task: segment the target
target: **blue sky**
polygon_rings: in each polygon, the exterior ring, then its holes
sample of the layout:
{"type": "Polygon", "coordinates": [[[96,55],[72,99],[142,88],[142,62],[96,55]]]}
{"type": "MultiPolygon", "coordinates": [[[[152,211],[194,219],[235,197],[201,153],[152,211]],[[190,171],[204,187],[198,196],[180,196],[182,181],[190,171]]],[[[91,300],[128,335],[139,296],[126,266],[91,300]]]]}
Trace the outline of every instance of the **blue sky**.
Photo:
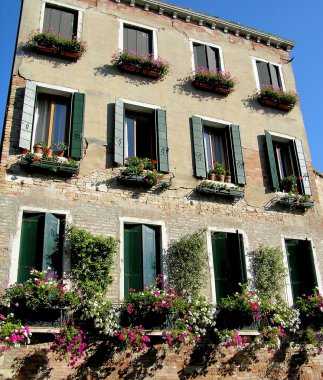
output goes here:
{"type": "MultiPolygon", "coordinates": [[[[294,59],[292,63],[303,116],[311,151],[313,166],[323,172],[322,136],[323,128],[323,98],[321,94],[323,87],[323,75],[322,71],[323,53],[323,45],[321,40],[323,21],[323,0],[312,0],[307,3],[299,0],[272,0],[268,3],[264,3],[258,0],[197,0],[172,0],[171,3],[229,20],[290,39],[296,41],[296,47],[292,50],[291,55],[294,59]]],[[[0,62],[1,66],[0,75],[0,133],[2,128],[13,55],[15,43],[17,26],[19,18],[20,0],[0,1],[0,43],[1,49],[0,62]]]]}

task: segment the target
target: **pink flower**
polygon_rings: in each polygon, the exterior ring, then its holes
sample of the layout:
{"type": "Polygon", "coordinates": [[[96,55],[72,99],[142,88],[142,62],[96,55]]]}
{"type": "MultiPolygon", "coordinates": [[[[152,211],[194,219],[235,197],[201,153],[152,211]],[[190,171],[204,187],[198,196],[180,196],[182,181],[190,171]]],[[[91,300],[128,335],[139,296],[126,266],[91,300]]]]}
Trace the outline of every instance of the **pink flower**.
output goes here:
{"type": "Polygon", "coordinates": [[[0,314],[0,319],[5,319],[5,316],[2,314],[0,314]]]}
{"type": "Polygon", "coordinates": [[[23,284],[22,283],[18,283],[17,286],[22,287],[23,287],[23,284]]]}

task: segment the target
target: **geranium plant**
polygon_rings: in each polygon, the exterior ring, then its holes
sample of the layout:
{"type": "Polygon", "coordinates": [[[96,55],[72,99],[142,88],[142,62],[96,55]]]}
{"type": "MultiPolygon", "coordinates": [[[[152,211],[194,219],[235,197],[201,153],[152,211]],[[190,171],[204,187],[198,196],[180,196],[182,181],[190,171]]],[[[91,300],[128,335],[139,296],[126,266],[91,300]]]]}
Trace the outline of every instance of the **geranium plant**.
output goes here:
{"type": "Polygon", "coordinates": [[[22,344],[30,344],[30,338],[31,334],[30,330],[28,326],[23,326],[20,322],[15,320],[13,314],[9,314],[6,318],[3,314],[0,314],[0,351],[7,351],[13,347],[18,347],[22,344]]]}
{"type": "Polygon", "coordinates": [[[155,72],[157,77],[164,77],[170,70],[171,66],[169,62],[164,59],[160,57],[154,58],[153,54],[144,55],[136,52],[125,49],[126,50],[119,51],[113,55],[112,60],[113,65],[124,71],[140,73],[145,75],[149,71],[155,72]]]}
{"type": "Polygon", "coordinates": [[[22,283],[16,283],[5,290],[4,299],[15,309],[20,308],[18,309],[28,308],[34,310],[40,310],[44,308],[59,308],[68,306],[77,307],[79,304],[79,298],[73,290],[69,290],[63,278],[54,273],[49,267],[47,270],[39,271],[32,269],[30,273],[31,277],[30,279],[22,283]]]}
{"type": "Polygon", "coordinates": [[[83,331],[84,330],[79,329],[72,324],[65,324],[62,329],[60,329],[59,333],[54,334],[54,341],[50,347],[51,351],[52,351],[58,354],[58,360],[62,361],[64,358],[69,364],[69,366],[74,366],[77,360],[81,359],[84,355],[84,351],[87,347],[86,340],[86,336],[83,331]]]}
{"type": "Polygon", "coordinates": [[[262,104],[272,106],[276,106],[284,108],[288,110],[292,109],[298,102],[298,96],[296,92],[292,91],[285,91],[281,88],[277,88],[271,85],[263,85],[256,95],[256,99],[262,104]]]}

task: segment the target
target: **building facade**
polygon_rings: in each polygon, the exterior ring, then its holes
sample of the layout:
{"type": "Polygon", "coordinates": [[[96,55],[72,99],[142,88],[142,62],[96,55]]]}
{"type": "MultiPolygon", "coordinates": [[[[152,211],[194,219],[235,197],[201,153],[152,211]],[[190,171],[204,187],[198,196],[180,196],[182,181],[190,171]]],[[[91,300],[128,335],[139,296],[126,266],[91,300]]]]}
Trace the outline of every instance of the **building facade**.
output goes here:
{"type": "Polygon", "coordinates": [[[69,270],[69,256],[63,251],[66,224],[72,224],[105,236],[111,235],[119,239],[119,249],[114,264],[110,299],[117,303],[127,295],[130,287],[139,287],[164,270],[163,265],[169,242],[206,227],[209,271],[204,293],[213,302],[237,289],[239,282],[245,282],[250,275],[248,253],[263,244],[282,248],[286,264],[291,270],[285,292],[290,305],[295,298],[317,286],[322,290],[323,234],[322,209],[312,168],[310,154],[300,107],[296,105],[290,112],[259,104],[254,95],[264,85],[279,87],[286,91],[296,91],[289,53],[294,42],[247,27],[155,0],[118,1],[108,0],[28,0],[23,3],[18,41],[2,142],[0,184],[1,199],[0,246],[0,283],[2,287],[27,278],[30,267],[41,269],[51,265],[50,256],[58,241],[62,253],[56,269],[60,272],[69,270]],[[170,188],[134,186],[127,181],[120,181],[120,169],[126,162],[126,157],[149,157],[171,182],[170,188]],[[126,49],[156,58],[162,56],[173,64],[170,72],[162,79],[146,77],[144,72],[128,73],[112,64],[114,53],[126,49]],[[74,37],[86,43],[86,51],[77,60],[49,49],[34,50],[26,43],[37,28],[68,39],[74,37]],[[237,79],[234,90],[226,96],[194,87],[190,77],[198,67],[229,72],[237,79]],[[280,202],[283,179],[295,174],[300,195],[310,195],[310,208],[292,206],[284,207],[280,202]],[[214,161],[222,162],[231,175],[231,183],[215,183],[223,191],[201,192],[201,185],[214,161]],[[28,161],[25,156],[39,141],[51,146],[60,142],[66,145],[65,156],[50,164],[39,155],[28,161]]]}

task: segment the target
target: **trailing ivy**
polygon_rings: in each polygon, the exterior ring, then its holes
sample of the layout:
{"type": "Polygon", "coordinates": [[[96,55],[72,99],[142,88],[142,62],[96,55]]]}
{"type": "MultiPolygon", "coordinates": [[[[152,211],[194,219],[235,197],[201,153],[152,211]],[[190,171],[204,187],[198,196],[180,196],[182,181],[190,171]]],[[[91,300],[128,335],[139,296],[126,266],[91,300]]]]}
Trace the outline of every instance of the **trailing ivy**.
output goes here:
{"type": "Polygon", "coordinates": [[[253,286],[257,291],[260,297],[265,298],[277,297],[281,294],[284,287],[288,271],[284,264],[282,251],[278,248],[261,245],[259,248],[253,251],[248,254],[250,259],[251,265],[252,279],[251,281],[253,286]]]}
{"type": "Polygon", "coordinates": [[[71,256],[71,277],[76,283],[77,288],[80,290],[85,298],[90,299],[100,293],[106,294],[109,285],[111,284],[112,280],[110,273],[117,247],[117,243],[116,239],[112,237],[96,236],[85,230],[74,226],[69,228],[67,235],[71,256]]]}
{"type": "Polygon", "coordinates": [[[170,283],[172,284],[179,294],[183,296],[190,295],[194,297],[198,295],[199,291],[203,285],[205,280],[205,274],[207,266],[207,256],[205,234],[205,230],[200,230],[191,235],[187,235],[183,237],[178,241],[171,243],[166,256],[166,265],[170,283]]]}

